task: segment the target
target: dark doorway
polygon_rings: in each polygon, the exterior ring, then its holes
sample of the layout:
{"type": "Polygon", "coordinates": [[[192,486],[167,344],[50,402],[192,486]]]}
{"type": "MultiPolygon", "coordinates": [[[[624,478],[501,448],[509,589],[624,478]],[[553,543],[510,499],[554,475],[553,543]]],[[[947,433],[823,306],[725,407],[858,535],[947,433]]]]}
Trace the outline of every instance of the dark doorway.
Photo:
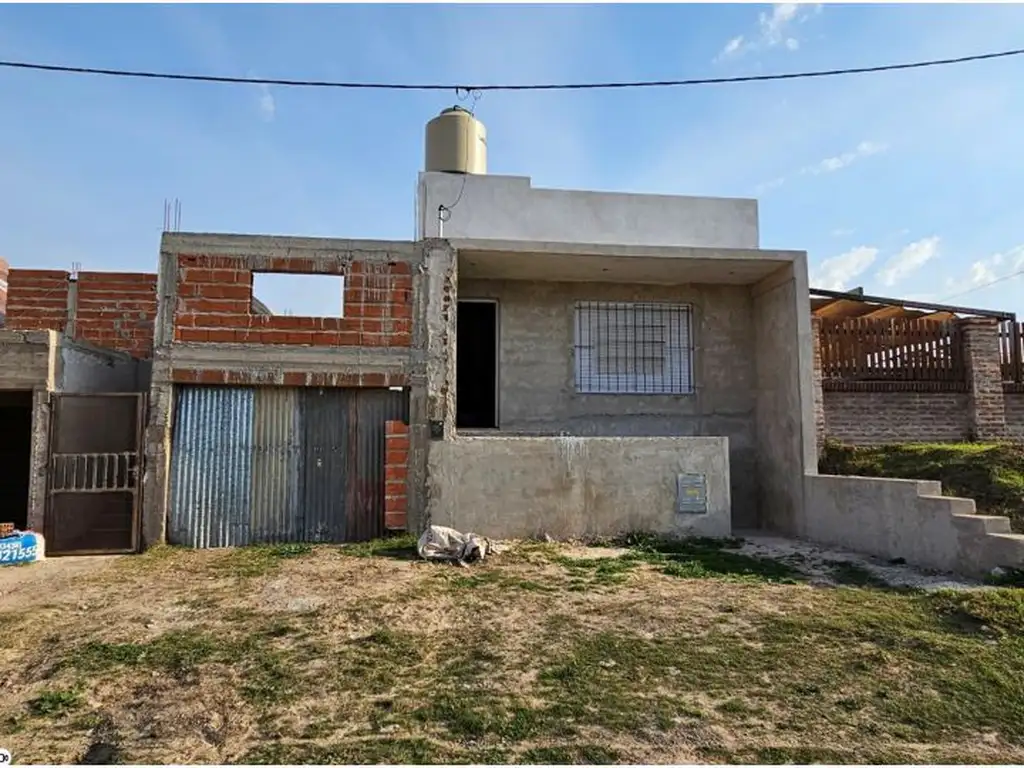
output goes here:
{"type": "Polygon", "coordinates": [[[31,391],[0,391],[0,522],[12,522],[17,529],[25,530],[27,524],[31,457],[33,396],[31,391]]]}
{"type": "Polygon", "coordinates": [[[497,401],[497,303],[492,301],[459,301],[457,307],[457,337],[456,426],[460,428],[479,429],[498,428],[497,401]]]}

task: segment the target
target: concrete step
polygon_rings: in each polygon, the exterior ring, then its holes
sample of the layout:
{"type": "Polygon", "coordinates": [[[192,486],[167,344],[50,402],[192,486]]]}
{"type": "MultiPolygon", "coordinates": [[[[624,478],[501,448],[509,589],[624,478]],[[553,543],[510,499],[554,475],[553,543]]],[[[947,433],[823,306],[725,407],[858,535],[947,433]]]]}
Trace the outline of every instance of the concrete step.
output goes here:
{"type": "Polygon", "coordinates": [[[1008,517],[1003,516],[976,514],[964,514],[954,513],[953,517],[955,526],[960,530],[981,534],[1012,534],[1010,521],[1008,517]]]}
{"type": "Polygon", "coordinates": [[[1019,568],[1024,568],[1024,535],[1008,533],[995,533],[987,536],[985,540],[986,560],[997,564],[1002,567],[1019,568]]]}

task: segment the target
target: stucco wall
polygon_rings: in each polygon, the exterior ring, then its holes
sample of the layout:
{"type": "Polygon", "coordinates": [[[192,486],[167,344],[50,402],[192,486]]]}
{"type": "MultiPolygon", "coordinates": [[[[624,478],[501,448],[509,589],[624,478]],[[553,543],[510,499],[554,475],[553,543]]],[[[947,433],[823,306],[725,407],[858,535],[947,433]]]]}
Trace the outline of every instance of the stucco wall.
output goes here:
{"type": "Polygon", "coordinates": [[[430,522],[494,538],[509,538],[548,534],[559,539],[644,531],[672,535],[729,536],[730,511],[728,447],[725,438],[641,438],[475,437],[459,436],[451,440],[432,442],[429,449],[430,522]],[[681,473],[704,474],[707,480],[708,513],[676,513],[677,477],[681,473]]]}
{"type": "Polygon", "coordinates": [[[943,497],[938,482],[841,476],[809,475],[805,478],[806,510],[799,522],[798,533],[806,538],[826,544],[840,546],[887,559],[901,558],[919,567],[960,573],[971,576],[984,576],[997,566],[1024,567],[1024,537],[1012,535],[1008,518],[976,514],[973,500],[943,497]]]}
{"type": "Polygon", "coordinates": [[[638,194],[533,188],[528,177],[485,175],[461,175],[432,172],[420,174],[417,207],[418,237],[473,238],[622,245],[757,248],[759,244],[757,200],[638,194]],[[438,205],[452,206],[449,219],[439,226],[438,205]]]}
{"type": "Polygon", "coordinates": [[[755,390],[753,307],[748,286],[633,286],[604,283],[548,283],[478,280],[459,282],[459,299],[484,298],[499,300],[499,426],[502,431],[585,436],[726,436],[729,440],[734,528],[750,527],[757,523],[757,500],[754,422],[755,390]],[[577,300],[670,301],[693,305],[695,395],[587,395],[574,392],[574,305],[577,300]]]}
{"type": "Polygon", "coordinates": [[[816,438],[814,426],[812,341],[805,264],[800,264],[798,268],[787,269],[755,286],[753,323],[756,360],[756,447],[758,463],[760,525],[783,533],[794,534],[803,510],[804,497],[803,478],[805,470],[816,471],[816,438]]]}

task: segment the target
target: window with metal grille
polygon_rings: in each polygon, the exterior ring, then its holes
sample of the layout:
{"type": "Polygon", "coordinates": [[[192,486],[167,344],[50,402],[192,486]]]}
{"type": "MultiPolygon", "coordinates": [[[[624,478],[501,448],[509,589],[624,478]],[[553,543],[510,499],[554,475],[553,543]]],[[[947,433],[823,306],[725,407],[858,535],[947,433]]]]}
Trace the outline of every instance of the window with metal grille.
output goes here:
{"type": "Polygon", "coordinates": [[[693,392],[691,328],[691,310],[690,306],[653,303],[578,302],[575,309],[575,374],[576,390],[581,393],[626,394],[688,394],[693,392]]]}

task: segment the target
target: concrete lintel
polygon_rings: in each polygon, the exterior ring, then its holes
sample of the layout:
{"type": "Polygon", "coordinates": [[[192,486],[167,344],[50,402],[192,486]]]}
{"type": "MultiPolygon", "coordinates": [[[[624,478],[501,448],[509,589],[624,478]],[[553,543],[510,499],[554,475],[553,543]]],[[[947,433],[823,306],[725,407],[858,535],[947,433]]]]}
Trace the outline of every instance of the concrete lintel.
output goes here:
{"type": "Polygon", "coordinates": [[[100,347],[84,340],[75,340],[65,337],[61,341],[62,346],[107,359],[113,361],[119,361],[127,363],[135,362],[136,358],[126,352],[100,347]]]}
{"type": "Polygon", "coordinates": [[[0,332],[0,344],[9,345],[21,344],[47,346],[55,342],[57,332],[50,330],[38,330],[25,331],[13,329],[2,329],[0,332]]]}
{"type": "Polygon", "coordinates": [[[175,232],[162,234],[161,252],[170,254],[205,253],[213,255],[246,256],[259,260],[264,259],[298,258],[329,261],[336,261],[339,256],[349,256],[369,260],[376,258],[406,261],[416,261],[418,254],[414,241],[400,241],[296,237],[261,235],[234,234],[192,233],[175,232]]]}
{"type": "Polygon", "coordinates": [[[795,262],[805,255],[805,251],[698,247],[636,246],[577,243],[453,238],[449,242],[458,252],[493,252],[550,255],[566,255],[656,258],[735,261],[750,260],[762,261],[795,262]]]}
{"type": "Polygon", "coordinates": [[[174,344],[168,350],[165,358],[172,367],[242,369],[271,366],[276,368],[337,371],[345,367],[356,366],[368,370],[374,367],[389,370],[403,370],[422,359],[422,354],[412,348],[318,347],[300,347],[281,345],[206,344],[174,344]]]}

